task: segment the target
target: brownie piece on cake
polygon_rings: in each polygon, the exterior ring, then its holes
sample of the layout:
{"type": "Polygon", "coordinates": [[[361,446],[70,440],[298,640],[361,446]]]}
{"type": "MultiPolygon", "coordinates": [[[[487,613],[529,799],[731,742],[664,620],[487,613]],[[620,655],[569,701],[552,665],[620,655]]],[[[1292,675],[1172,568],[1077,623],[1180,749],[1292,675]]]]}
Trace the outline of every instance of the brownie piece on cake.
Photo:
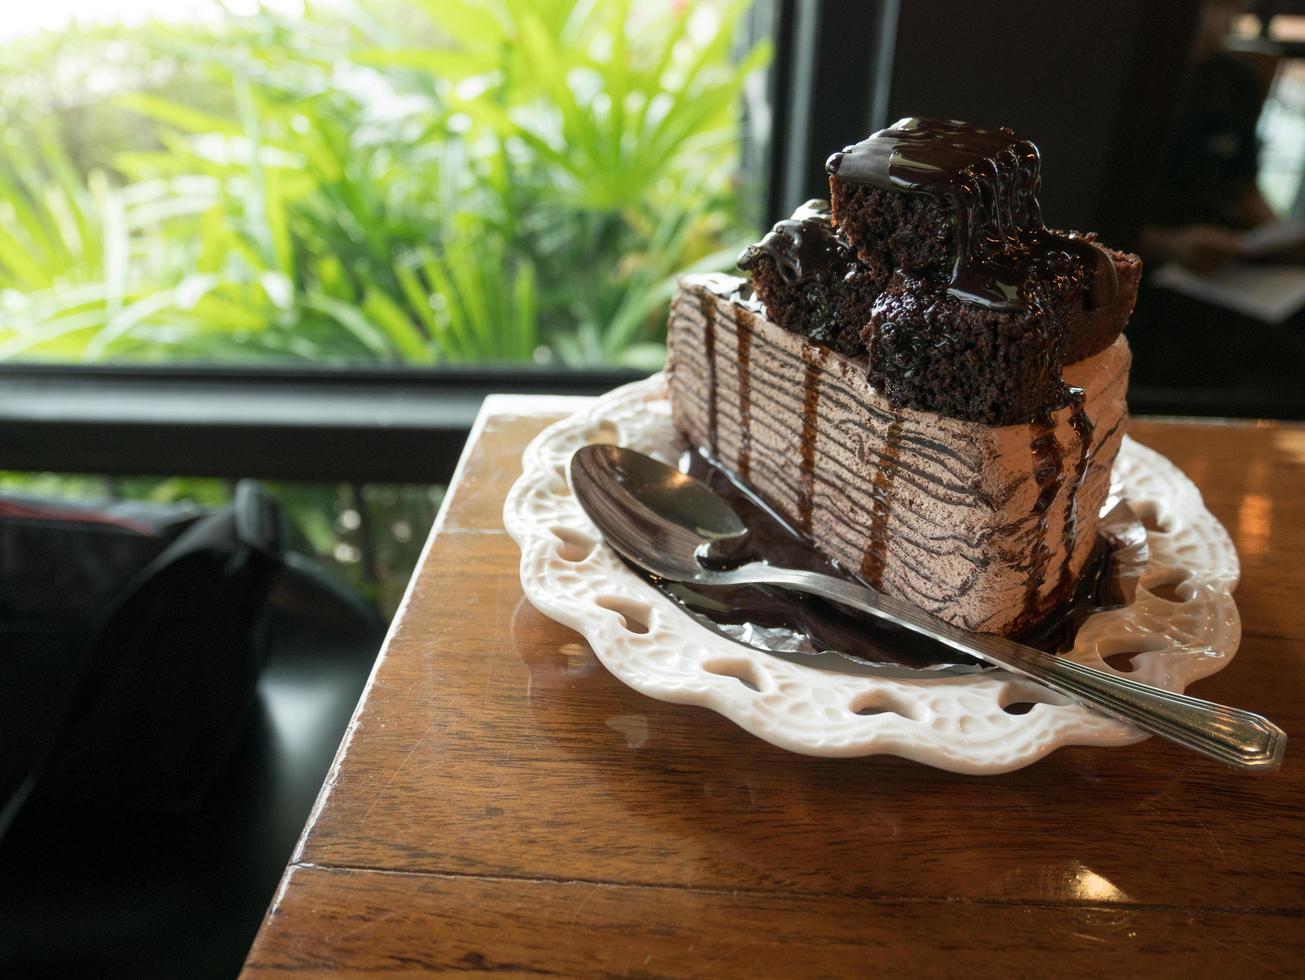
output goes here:
{"type": "MultiPolygon", "coordinates": [[[[1000,312],[980,305],[963,303],[944,290],[922,282],[899,269],[877,300],[863,335],[869,358],[867,377],[871,385],[895,405],[939,413],[957,419],[996,425],[1024,423],[1067,404],[1067,389],[1062,379],[1065,356],[1062,310],[1049,314],[1045,307],[1000,312]]],[[[1047,302],[1064,301],[1064,296],[1047,298],[1047,302]]]]}
{"type": "Polygon", "coordinates": [[[1109,347],[1122,333],[1136,296],[1141,267],[1138,257],[1112,251],[1124,287],[1110,307],[1089,311],[1081,308],[1082,283],[1073,273],[1031,282],[1025,291],[1029,302],[1012,310],[965,302],[941,285],[899,269],[878,295],[862,333],[862,348],[869,356],[868,380],[896,404],[942,413],[958,419],[1004,425],[1026,422],[1067,404],[1068,390],[1060,380],[1065,368],[1109,347]]]}
{"type": "Polygon", "coordinates": [[[1141,267],[1138,257],[1101,247],[1093,234],[1051,231],[1043,226],[1039,202],[1040,160],[1036,146],[1007,129],[985,130],[952,121],[908,118],[830,157],[826,166],[830,180],[833,221],[865,262],[905,270],[923,289],[942,288],[969,304],[1014,311],[1039,305],[1038,293],[1053,287],[1061,294],[1050,298],[1057,323],[1048,325],[1048,332],[1063,331],[1065,364],[1105,349],[1123,331],[1135,303],[1141,267]]]}
{"type": "Polygon", "coordinates": [[[754,292],[765,305],[771,320],[788,330],[852,356],[864,351],[863,331],[880,287],[887,278],[887,268],[875,269],[858,260],[854,248],[832,225],[828,201],[810,200],[797,209],[790,218],[776,224],[760,242],[745,249],[738,261],[739,267],[751,271],[754,292]]]}
{"type": "MultiPolygon", "coordinates": [[[[948,120],[907,118],[831,156],[826,165],[830,180],[833,221],[867,262],[907,269],[918,278],[945,281],[973,301],[1005,305],[1011,302],[1010,288],[1018,289],[1039,244],[1029,233],[1044,232],[1038,199],[1041,161],[1036,147],[1007,129],[987,130],[948,120]],[[1017,260],[1022,251],[1026,262],[1003,262],[998,269],[990,260],[1002,252],[1017,260]]],[[[1099,255],[1090,245],[1056,236],[1056,244],[1095,265],[1099,255]]]]}

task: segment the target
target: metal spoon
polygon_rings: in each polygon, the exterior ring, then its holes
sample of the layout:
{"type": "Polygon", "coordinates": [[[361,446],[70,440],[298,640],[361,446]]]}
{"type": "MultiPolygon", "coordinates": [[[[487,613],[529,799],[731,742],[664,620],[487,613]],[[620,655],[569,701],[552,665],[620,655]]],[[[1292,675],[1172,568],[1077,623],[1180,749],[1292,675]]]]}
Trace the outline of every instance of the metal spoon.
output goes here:
{"type": "Polygon", "coordinates": [[[725,570],[705,566],[701,560],[713,544],[743,535],[747,529],[729,505],[705,485],[672,467],[632,450],[606,444],[584,446],[573,454],[568,471],[576,498],[607,542],[618,554],[654,575],[670,580],[711,586],[764,585],[781,586],[829,599],[923,634],[960,651],[1028,677],[1065,696],[1115,718],[1236,767],[1247,769],[1274,769],[1280,765],[1287,740],[1284,732],[1264,717],[1117,677],[1003,638],[960,629],[908,603],[840,578],[756,562],[725,570]]]}

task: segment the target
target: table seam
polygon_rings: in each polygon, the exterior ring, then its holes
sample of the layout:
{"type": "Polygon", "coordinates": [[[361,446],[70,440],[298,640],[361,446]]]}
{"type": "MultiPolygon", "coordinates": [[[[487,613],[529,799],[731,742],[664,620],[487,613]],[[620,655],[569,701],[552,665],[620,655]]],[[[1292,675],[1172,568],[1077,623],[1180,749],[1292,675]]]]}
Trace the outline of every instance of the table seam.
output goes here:
{"type": "Polygon", "coordinates": [[[860,895],[837,892],[770,890],[748,887],[703,886],[668,882],[639,882],[608,879],[516,874],[482,874],[424,869],[401,869],[367,865],[327,863],[312,861],[292,861],[289,867],[293,870],[360,873],[460,881],[466,880],[505,883],[583,885],[696,893],[708,895],[771,897],[785,899],[849,900],[886,904],[964,904],[987,907],[1066,909],[1110,911],[1202,912],[1296,918],[1305,917],[1305,908],[1238,906],[1209,906],[1178,903],[1152,903],[1128,901],[1108,903],[1069,900],[973,898],[957,896],[860,895]]]}
{"type": "Polygon", "coordinates": [[[1300,642],[1305,641],[1305,636],[1293,636],[1253,629],[1248,629],[1243,626],[1241,635],[1243,639],[1248,638],[1275,640],[1290,642],[1300,642]]]}

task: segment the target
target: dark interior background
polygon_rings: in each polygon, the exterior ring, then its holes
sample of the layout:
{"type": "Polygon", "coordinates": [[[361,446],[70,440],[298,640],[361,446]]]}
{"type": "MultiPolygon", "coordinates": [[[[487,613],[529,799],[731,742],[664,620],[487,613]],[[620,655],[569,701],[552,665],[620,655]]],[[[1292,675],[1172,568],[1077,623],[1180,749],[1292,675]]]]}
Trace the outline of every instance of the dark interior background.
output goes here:
{"type": "MultiPolygon", "coordinates": [[[[910,115],[955,118],[986,126],[1007,126],[1035,140],[1043,154],[1043,208],[1049,224],[1093,229],[1123,246],[1136,238],[1138,203],[1146,197],[1148,172],[1158,167],[1168,110],[1180,85],[1199,5],[1169,0],[1100,0],[1089,5],[1022,0],[995,4],[960,4],[937,0],[903,2],[826,0],[809,8],[793,5],[791,31],[806,15],[816,19],[821,42],[813,67],[813,100],[806,146],[796,154],[805,177],[796,193],[789,189],[778,210],[790,210],[807,197],[827,194],[823,165],[828,154],[897,118],[910,115]]],[[[800,122],[779,136],[779,142],[802,139],[800,122]]]]}
{"type": "Polygon", "coordinates": [[[1119,247],[1135,244],[1139,208],[1163,143],[1157,136],[1181,78],[1198,5],[1191,3],[1096,0],[1088,4],[1019,2],[995,4],[947,4],[942,0],[902,3],[888,104],[888,120],[907,115],[948,115],[990,126],[1007,126],[1036,140],[1043,154],[1043,206],[1048,225],[1096,230],[1119,247]]]}

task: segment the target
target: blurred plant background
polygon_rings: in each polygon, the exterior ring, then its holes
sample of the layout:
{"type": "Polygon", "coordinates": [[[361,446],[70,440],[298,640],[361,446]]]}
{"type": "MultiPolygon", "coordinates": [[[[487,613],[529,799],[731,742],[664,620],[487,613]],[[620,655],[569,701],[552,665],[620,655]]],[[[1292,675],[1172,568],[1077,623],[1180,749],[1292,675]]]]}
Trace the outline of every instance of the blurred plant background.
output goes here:
{"type": "Polygon", "coordinates": [[[739,180],[740,98],[747,76],[767,64],[768,45],[737,52],[733,31],[747,0],[689,3],[618,0],[345,0],[242,12],[217,3],[197,19],[67,29],[12,41],[0,49],[3,165],[0,169],[0,357],[81,361],[274,360],[427,364],[548,361],[654,367],[660,362],[665,306],[674,274],[687,268],[729,267],[747,232],[739,180]]]}
{"type": "MultiPolygon", "coordinates": [[[[662,360],[666,306],[675,275],[689,269],[728,268],[756,222],[739,170],[742,89],[771,58],[768,44],[741,51],[734,30],[749,0],[386,0],[174,0],[102,4],[49,0],[87,18],[55,26],[39,4],[0,30],[0,358],[84,363],[289,362],[433,365],[494,362],[656,368],[662,360]],[[24,16],[45,30],[20,30],[24,16]]],[[[392,611],[440,499],[441,488],[285,485],[275,488],[314,549],[392,611]]],[[[0,488],[221,503],[230,488],[220,480],[79,478],[0,474],[0,488]]]]}

